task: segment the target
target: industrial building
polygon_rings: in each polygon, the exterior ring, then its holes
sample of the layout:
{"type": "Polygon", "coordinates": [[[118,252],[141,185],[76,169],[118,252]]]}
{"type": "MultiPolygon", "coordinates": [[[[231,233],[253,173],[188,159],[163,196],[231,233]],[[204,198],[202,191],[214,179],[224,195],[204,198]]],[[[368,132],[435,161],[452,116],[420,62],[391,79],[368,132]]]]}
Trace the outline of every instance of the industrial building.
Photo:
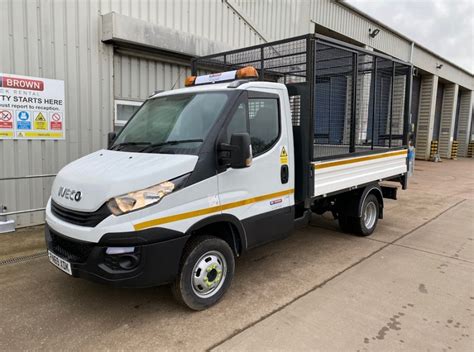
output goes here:
{"type": "Polygon", "coordinates": [[[437,153],[443,158],[466,157],[472,137],[471,129],[474,81],[473,74],[451,62],[342,1],[332,0],[177,0],[89,0],[79,1],[54,0],[20,1],[6,0],[0,2],[0,42],[4,52],[0,57],[0,73],[55,80],[64,82],[63,109],[59,127],[64,129],[64,135],[52,134],[46,139],[40,134],[0,134],[0,212],[10,215],[0,217],[0,224],[7,219],[14,220],[17,227],[44,223],[43,209],[49,197],[53,178],[59,169],[70,161],[106,146],[107,133],[122,126],[147,97],[154,92],[183,86],[184,79],[190,72],[190,58],[314,32],[389,55],[413,64],[415,68],[411,108],[417,158],[427,160],[437,153]]]}

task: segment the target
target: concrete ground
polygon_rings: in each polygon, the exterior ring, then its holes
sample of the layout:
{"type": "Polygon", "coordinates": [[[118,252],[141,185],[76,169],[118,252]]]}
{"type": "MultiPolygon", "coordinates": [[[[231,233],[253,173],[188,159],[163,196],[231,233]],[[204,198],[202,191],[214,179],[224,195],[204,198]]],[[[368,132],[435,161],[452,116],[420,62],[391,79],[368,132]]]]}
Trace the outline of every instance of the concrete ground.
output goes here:
{"type": "Polygon", "coordinates": [[[335,222],[328,217],[314,216],[311,226],[295,232],[291,237],[254,250],[237,260],[236,275],[232,287],[221,302],[207,311],[192,312],[176,304],[167,287],[135,290],[116,289],[68,277],[48,263],[46,256],[34,257],[40,247],[33,245],[43,235],[36,231],[23,231],[14,235],[0,235],[0,261],[10,256],[9,247],[13,249],[15,256],[29,255],[24,261],[0,265],[0,350],[52,349],[97,350],[124,349],[147,350],[253,350],[388,351],[392,350],[433,351],[474,351],[474,160],[462,159],[440,163],[418,162],[408,191],[399,192],[399,201],[386,201],[385,216],[372,236],[363,238],[340,233],[335,222]],[[27,245],[24,252],[20,245],[23,241],[27,245]]]}
{"type": "Polygon", "coordinates": [[[43,230],[43,226],[36,226],[32,227],[18,229],[14,232],[8,233],[0,233],[0,262],[10,260],[14,260],[20,257],[33,257],[45,252],[44,236],[42,236],[43,230]]]}

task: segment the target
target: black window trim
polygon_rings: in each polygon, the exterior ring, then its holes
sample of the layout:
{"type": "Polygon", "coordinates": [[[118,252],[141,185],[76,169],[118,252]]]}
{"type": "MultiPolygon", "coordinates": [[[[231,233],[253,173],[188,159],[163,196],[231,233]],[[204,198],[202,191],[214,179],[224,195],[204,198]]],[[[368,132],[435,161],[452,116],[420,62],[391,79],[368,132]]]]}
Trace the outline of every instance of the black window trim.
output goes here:
{"type": "Polygon", "coordinates": [[[244,103],[246,108],[246,123],[247,133],[250,133],[249,111],[248,104],[248,99],[247,94],[242,94],[234,103],[234,105],[227,118],[223,126],[221,136],[220,134],[219,140],[220,142],[224,142],[229,143],[230,141],[226,138],[231,136],[227,136],[228,128],[234,117],[234,116],[238,109],[241,104],[244,103]]]}
{"type": "Polygon", "coordinates": [[[229,110],[224,112],[225,117],[222,121],[222,124],[219,126],[217,138],[216,137],[214,143],[215,157],[215,161],[216,169],[218,174],[225,171],[229,168],[227,165],[219,165],[218,156],[218,147],[220,143],[228,143],[227,138],[227,130],[236,111],[241,103],[245,103],[247,110],[246,121],[247,127],[247,131],[249,131],[248,105],[248,91],[241,91],[233,102],[229,110]]]}
{"type": "MultiPolygon", "coordinates": [[[[261,92],[251,92],[254,94],[250,94],[251,91],[249,91],[248,100],[249,101],[252,99],[273,99],[277,101],[278,123],[278,134],[274,142],[270,145],[264,150],[258,153],[253,154],[254,158],[265,154],[273,148],[281,139],[282,134],[281,121],[281,112],[280,95],[276,94],[261,92]]],[[[251,136],[250,126],[249,109],[247,106],[247,115],[250,138],[251,136]]],[[[248,106],[248,101],[247,104],[248,106]]]]}
{"type": "MultiPolygon", "coordinates": [[[[257,154],[253,154],[253,158],[257,157],[266,153],[275,147],[280,141],[282,136],[281,107],[280,97],[278,94],[254,91],[249,90],[247,91],[243,91],[241,95],[235,101],[232,108],[229,112],[222,126],[219,136],[216,140],[216,150],[219,143],[226,142],[227,134],[227,129],[234,115],[238,108],[241,103],[246,103],[246,117],[247,131],[250,135],[250,127],[249,110],[248,103],[250,99],[274,99],[277,101],[278,119],[278,135],[274,142],[265,150],[257,154]]],[[[222,168],[218,167],[218,173],[225,171],[227,167],[222,168]]],[[[217,152],[216,157],[217,159],[217,152]]]]}

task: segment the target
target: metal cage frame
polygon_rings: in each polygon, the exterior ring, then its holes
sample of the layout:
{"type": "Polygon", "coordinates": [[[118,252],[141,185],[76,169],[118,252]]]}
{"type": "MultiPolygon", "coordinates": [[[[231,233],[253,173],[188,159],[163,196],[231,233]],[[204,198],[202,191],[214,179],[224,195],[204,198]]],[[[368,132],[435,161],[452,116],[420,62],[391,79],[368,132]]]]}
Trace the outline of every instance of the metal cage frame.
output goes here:
{"type": "MultiPolygon", "coordinates": [[[[413,65],[390,56],[325,36],[317,34],[307,34],[301,36],[280,40],[195,58],[191,62],[192,75],[198,75],[198,72],[218,72],[234,70],[250,65],[255,67],[259,73],[259,80],[284,83],[287,87],[290,97],[290,107],[297,106],[299,111],[292,111],[292,117],[296,159],[296,177],[303,186],[300,195],[298,189],[295,195],[297,199],[306,200],[313,188],[311,163],[315,161],[344,158],[407,148],[409,140],[413,65]],[[327,115],[317,101],[322,96],[332,104],[331,97],[327,98],[321,90],[319,83],[335,77],[344,77],[344,113],[339,112],[337,128],[341,128],[341,120],[344,125],[343,137],[333,146],[330,139],[334,133],[331,129],[331,112],[327,115]],[[323,133],[317,129],[323,119],[328,121],[328,132],[323,133]],[[394,127],[394,113],[397,108],[398,122],[395,132],[394,127]],[[396,79],[398,83],[397,97],[394,90],[396,79]],[[396,107],[394,103],[395,98],[399,100],[396,107]],[[326,138],[328,143],[320,142],[326,138]]],[[[334,106],[342,110],[342,102],[336,102],[334,106]]]]}
{"type": "MultiPolygon", "coordinates": [[[[317,107],[314,100],[317,88],[316,79],[328,75],[320,71],[334,70],[347,70],[338,73],[351,77],[352,82],[357,82],[360,75],[369,72],[371,76],[370,91],[370,105],[372,124],[370,152],[376,149],[374,143],[374,124],[377,102],[377,74],[384,70],[377,67],[377,62],[391,62],[391,74],[384,76],[391,79],[389,115],[389,130],[383,136],[389,149],[407,146],[410,120],[411,89],[413,66],[407,63],[384,54],[368,50],[331,38],[317,34],[304,35],[214,54],[192,59],[192,74],[197,75],[198,70],[216,72],[236,69],[249,65],[255,66],[259,73],[259,80],[274,81],[283,83],[289,86],[297,84],[306,83],[308,96],[313,97],[305,108],[309,109],[309,113],[300,113],[299,120],[306,118],[314,120],[317,107]],[[396,135],[392,133],[394,82],[398,67],[403,69],[402,75],[406,75],[403,118],[403,132],[396,135]],[[336,63],[342,58],[332,58],[322,59],[318,58],[324,50],[334,50],[340,50],[350,55],[341,59],[352,57],[351,65],[344,64],[323,68],[317,68],[323,61],[336,63]],[[362,55],[373,58],[370,68],[367,62],[359,62],[362,55]],[[393,146],[394,139],[402,141],[401,145],[393,146]],[[321,45],[326,48],[318,49],[321,45]],[[314,77],[310,81],[307,77],[314,77]]],[[[352,84],[350,108],[350,138],[346,154],[360,153],[356,147],[356,124],[358,119],[356,106],[359,92],[356,84],[352,84]]],[[[336,157],[333,155],[320,157],[316,156],[311,152],[311,160],[321,160],[336,157]]],[[[312,139],[318,136],[318,131],[314,131],[314,121],[304,125],[314,132],[312,139]]],[[[385,67],[385,73],[390,73],[385,67]]]]}

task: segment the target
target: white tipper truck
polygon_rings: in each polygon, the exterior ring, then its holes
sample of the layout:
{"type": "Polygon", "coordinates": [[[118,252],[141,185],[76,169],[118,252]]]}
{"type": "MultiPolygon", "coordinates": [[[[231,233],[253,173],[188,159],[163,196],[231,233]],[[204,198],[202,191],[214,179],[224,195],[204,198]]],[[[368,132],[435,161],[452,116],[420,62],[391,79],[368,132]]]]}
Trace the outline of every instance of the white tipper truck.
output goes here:
{"type": "Polygon", "coordinates": [[[344,231],[364,236],[372,234],[383,213],[384,198],[396,199],[397,186],[380,185],[381,181],[396,181],[407,187],[407,155],[412,67],[398,60],[324,37],[312,34],[214,55],[192,59],[192,76],[186,78],[186,87],[156,94],[147,99],[119,133],[109,133],[109,146],[68,164],[56,176],[46,210],[45,236],[50,261],[69,275],[123,287],[147,287],[170,283],[177,299],[195,311],[204,309],[216,303],[230,286],[234,273],[234,258],[257,246],[289,235],[294,228],[308,224],[312,213],[332,212],[344,231]]]}

